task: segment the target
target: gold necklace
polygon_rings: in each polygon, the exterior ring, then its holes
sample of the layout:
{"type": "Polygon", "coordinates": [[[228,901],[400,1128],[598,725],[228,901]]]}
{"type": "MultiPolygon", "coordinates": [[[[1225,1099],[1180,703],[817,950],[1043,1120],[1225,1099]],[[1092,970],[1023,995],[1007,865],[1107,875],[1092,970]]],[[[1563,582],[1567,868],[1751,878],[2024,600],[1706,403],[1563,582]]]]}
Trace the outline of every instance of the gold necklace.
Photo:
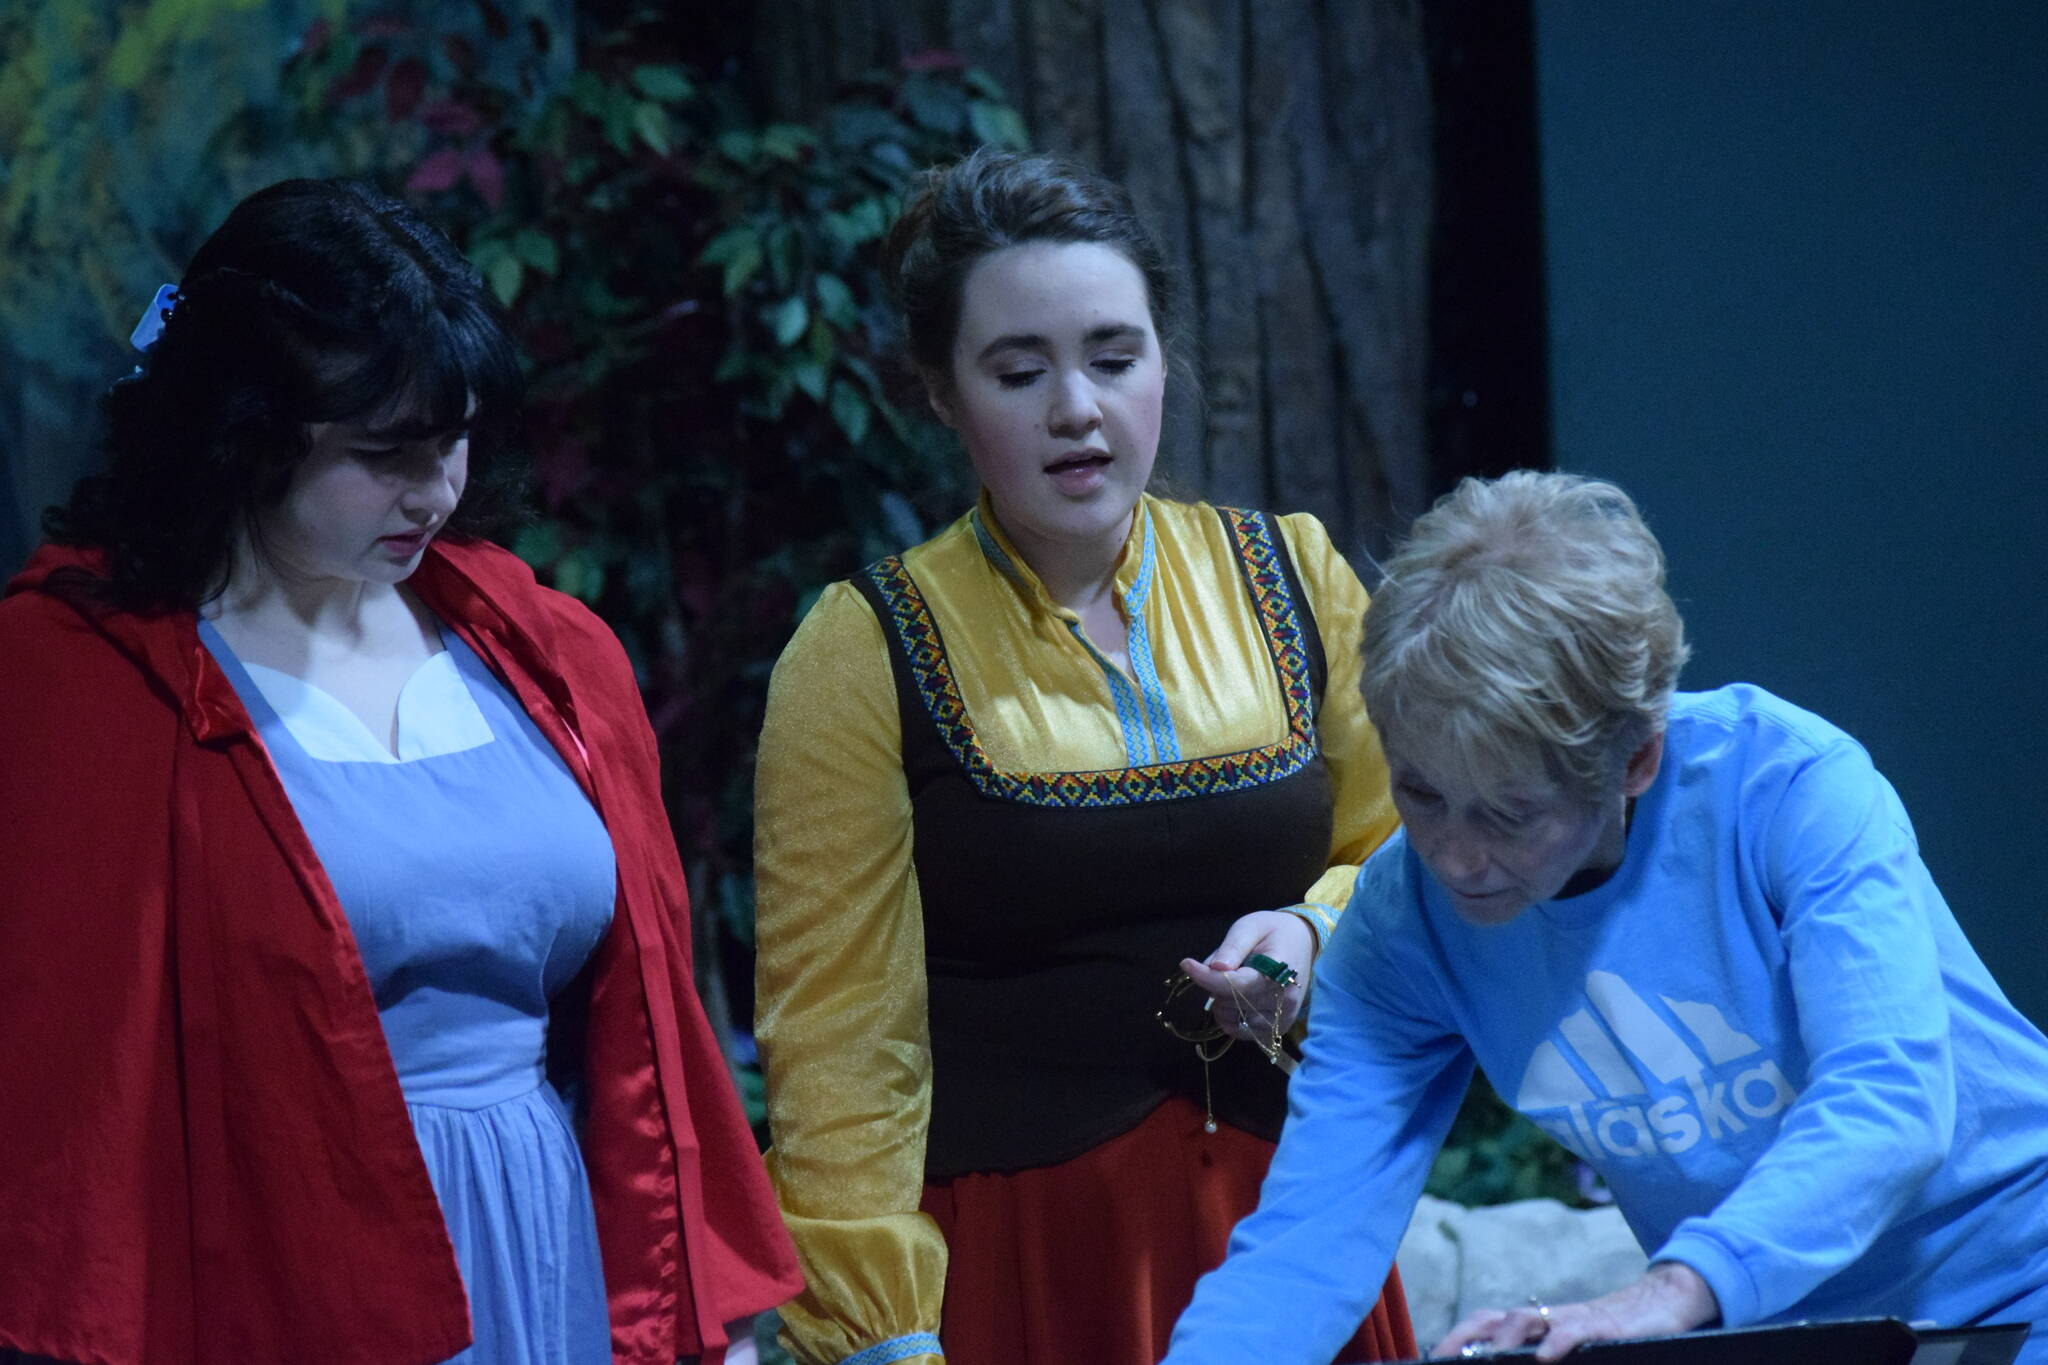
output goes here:
{"type": "MultiPolygon", "coordinates": [[[[1193,1045],[1204,1066],[1204,1132],[1212,1135],[1219,1130],[1214,1114],[1211,1064],[1225,1056],[1236,1040],[1213,1016],[1214,998],[1209,998],[1202,1009],[1209,1022],[1199,1029],[1186,1030],[1169,1017],[1168,1011],[1195,983],[1184,971],[1166,980],[1167,998],[1154,1016],[1172,1036],[1193,1045]]],[[[1291,1076],[1296,1068],[1295,1060],[1284,1050],[1278,1020],[1278,1000],[1266,1021],[1270,1027],[1270,1038],[1264,1041],[1254,1036],[1250,1041],[1275,1065],[1291,1076]]],[[[1228,987],[1241,1022],[1262,1017],[1233,982],[1228,987]]]]}

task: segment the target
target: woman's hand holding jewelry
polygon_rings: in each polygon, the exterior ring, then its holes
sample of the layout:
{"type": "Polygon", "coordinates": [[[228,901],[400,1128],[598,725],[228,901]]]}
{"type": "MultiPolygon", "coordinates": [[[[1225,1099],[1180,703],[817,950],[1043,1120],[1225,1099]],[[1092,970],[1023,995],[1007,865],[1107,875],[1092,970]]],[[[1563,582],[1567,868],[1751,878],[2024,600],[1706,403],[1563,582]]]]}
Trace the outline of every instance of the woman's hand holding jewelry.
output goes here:
{"type": "Polygon", "coordinates": [[[1481,1356],[1534,1343],[1538,1361],[1557,1361],[1582,1344],[1678,1334],[1718,1318],[1718,1301],[1702,1277],[1689,1266],[1676,1262],[1657,1262],[1634,1283],[1598,1299],[1553,1307],[1532,1299],[1528,1306],[1505,1310],[1485,1309],[1468,1315],[1431,1349],[1431,1358],[1481,1356]]]}
{"type": "Polygon", "coordinates": [[[1307,995],[1317,946],[1314,932],[1300,916],[1286,911],[1259,911],[1243,916],[1232,925],[1221,944],[1203,959],[1183,959],[1180,966],[1198,987],[1213,998],[1213,1018],[1227,1033],[1265,1048],[1273,1045],[1297,1019],[1307,995]],[[1272,978],[1272,966],[1263,971],[1246,963],[1257,954],[1293,972],[1292,981],[1284,986],[1272,978]]]}

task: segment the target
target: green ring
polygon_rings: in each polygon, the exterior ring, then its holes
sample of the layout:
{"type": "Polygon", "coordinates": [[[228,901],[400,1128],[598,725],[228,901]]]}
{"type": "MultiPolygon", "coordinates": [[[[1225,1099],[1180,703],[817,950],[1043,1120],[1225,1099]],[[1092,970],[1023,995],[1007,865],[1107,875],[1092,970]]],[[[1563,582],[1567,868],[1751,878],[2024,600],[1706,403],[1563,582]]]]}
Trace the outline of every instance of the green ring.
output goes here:
{"type": "Polygon", "coordinates": [[[1287,964],[1260,953],[1253,953],[1246,958],[1243,964],[1285,988],[1298,980],[1298,972],[1287,964]]]}

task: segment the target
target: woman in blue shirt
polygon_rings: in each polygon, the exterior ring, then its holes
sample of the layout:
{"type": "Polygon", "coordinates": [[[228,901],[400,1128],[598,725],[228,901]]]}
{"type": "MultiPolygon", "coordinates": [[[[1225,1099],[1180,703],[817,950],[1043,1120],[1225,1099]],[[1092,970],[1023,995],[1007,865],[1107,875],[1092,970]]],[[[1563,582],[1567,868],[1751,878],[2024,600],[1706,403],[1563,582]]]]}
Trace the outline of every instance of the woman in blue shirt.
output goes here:
{"type": "Polygon", "coordinates": [[[1361,871],[1349,910],[1320,963],[1307,1061],[1291,1088],[1292,1114],[1260,1202],[1177,1326],[1169,1361],[1327,1360],[1380,1281],[1476,1063],[1515,1106],[1599,1171],[1652,1260],[1640,1281],[1588,1303],[1482,1309],[1455,1326],[1435,1352],[1480,1354],[1537,1341],[1538,1359],[1556,1360],[1581,1343],[1797,1319],[1877,1315],[1944,1323],[2033,1322],[2022,1362],[2048,1362],[2048,1041],[2004,999],[1933,885],[1898,797],[1854,740],[1822,719],[1750,685],[1675,694],[1686,648],[1657,543],[1620,489],[1570,475],[1517,473],[1491,483],[1468,481],[1419,521],[1367,613],[1364,684],[1405,826],[1361,871]]]}

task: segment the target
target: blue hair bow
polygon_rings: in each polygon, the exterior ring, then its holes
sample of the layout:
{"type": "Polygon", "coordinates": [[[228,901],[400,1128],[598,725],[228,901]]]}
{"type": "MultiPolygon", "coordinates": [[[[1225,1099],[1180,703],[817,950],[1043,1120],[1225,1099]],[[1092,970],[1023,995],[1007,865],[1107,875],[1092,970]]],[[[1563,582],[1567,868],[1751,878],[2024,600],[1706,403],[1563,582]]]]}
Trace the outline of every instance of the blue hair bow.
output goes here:
{"type": "Polygon", "coordinates": [[[178,295],[178,285],[165,283],[157,291],[130,336],[131,346],[138,351],[146,352],[158,339],[163,329],[164,321],[174,309],[178,295]]]}

